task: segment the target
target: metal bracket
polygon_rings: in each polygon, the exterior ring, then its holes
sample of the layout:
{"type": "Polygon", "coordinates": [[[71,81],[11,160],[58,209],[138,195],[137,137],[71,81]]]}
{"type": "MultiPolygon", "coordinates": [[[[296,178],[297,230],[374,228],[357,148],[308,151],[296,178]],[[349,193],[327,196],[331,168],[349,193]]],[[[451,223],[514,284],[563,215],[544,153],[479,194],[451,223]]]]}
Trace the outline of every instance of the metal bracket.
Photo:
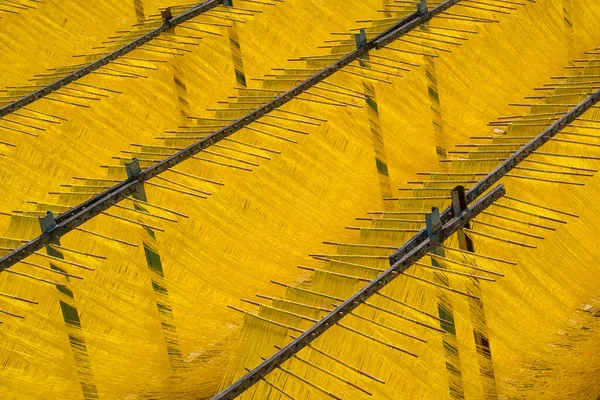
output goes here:
{"type": "Polygon", "coordinates": [[[43,233],[47,233],[51,231],[56,228],[57,224],[51,211],[47,211],[46,215],[43,217],[39,217],[39,222],[41,229],[43,233]]]}
{"type": "Polygon", "coordinates": [[[364,29],[360,29],[360,32],[356,34],[354,34],[356,46],[358,50],[359,49],[365,46],[367,43],[366,33],[364,29]]]}
{"type": "Polygon", "coordinates": [[[464,186],[460,185],[451,190],[452,208],[455,216],[460,215],[463,211],[467,209],[467,205],[464,186]]]}
{"type": "MultiPolygon", "coordinates": [[[[41,230],[43,234],[47,234],[53,231],[57,227],[57,223],[52,212],[47,210],[46,216],[38,218],[41,230]]],[[[47,254],[54,257],[62,259],[63,257],[62,253],[58,251],[54,248],[49,245],[52,244],[60,245],[60,238],[52,238],[45,246],[47,254]]],[[[61,269],[51,264],[51,268],[60,270],[61,269]]]]}
{"type": "Polygon", "coordinates": [[[208,11],[216,7],[220,4],[220,0],[207,0],[171,19],[167,25],[162,25],[140,37],[95,61],[74,71],[62,78],[4,106],[0,106],[0,117],[5,116],[36,101],[68,84],[77,80],[108,64],[110,62],[132,51],[172,28],[208,11]]]}
{"type": "Polygon", "coordinates": [[[428,12],[427,3],[426,5],[426,0],[421,0],[420,3],[417,4],[417,11],[419,15],[421,17],[427,14],[428,12]]]}
{"type": "Polygon", "coordinates": [[[125,165],[126,172],[129,179],[133,178],[137,176],[141,173],[141,168],[139,164],[139,160],[136,158],[132,158],[132,162],[126,162],[125,165]]]}
{"type": "Polygon", "coordinates": [[[431,239],[435,237],[441,230],[443,226],[441,222],[440,213],[438,207],[432,207],[432,213],[426,213],[425,215],[427,231],[428,238],[431,239]]]}
{"type": "MultiPolygon", "coordinates": [[[[451,191],[452,205],[452,209],[455,216],[461,215],[467,208],[467,204],[465,190],[463,186],[459,185],[451,191]]],[[[470,237],[466,235],[462,229],[458,229],[457,234],[460,248],[467,251],[474,252],[474,246],[473,242],[470,237]]],[[[470,229],[470,222],[465,223],[465,228],[470,229]]]]}
{"type": "MultiPolygon", "coordinates": [[[[357,50],[360,50],[367,49],[368,42],[367,39],[366,32],[364,29],[360,29],[360,33],[354,34],[355,42],[357,50]]],[[[362,59],[367,60],[369,59],[369,55],[368,50],[362,55],[358,55],[358,60],[362,59]]],[[[361,66],[365,67],[365,65],[361,63],[361,66]]]]}
{"type": "Polygon", "coordinates": [[[170,22],[173,17],[172,14],[171,8],[169,7],[165,8],[167,9],[161,11],[161,15],[162,19],[164,25],[169,25],[170,22]]]}
{"type": "MultiPolygon", "coordinates": [[[[137,158],[132,158],[131,162],[126,162],[125,165],[126,172],[129,179],[135,178],[139,176],[142,171],[137,158]]],[[[147,198],[143,184],[141,184],[137,190],[132,195],[135,199],[143,201],[147,201],[147,198]]]]}

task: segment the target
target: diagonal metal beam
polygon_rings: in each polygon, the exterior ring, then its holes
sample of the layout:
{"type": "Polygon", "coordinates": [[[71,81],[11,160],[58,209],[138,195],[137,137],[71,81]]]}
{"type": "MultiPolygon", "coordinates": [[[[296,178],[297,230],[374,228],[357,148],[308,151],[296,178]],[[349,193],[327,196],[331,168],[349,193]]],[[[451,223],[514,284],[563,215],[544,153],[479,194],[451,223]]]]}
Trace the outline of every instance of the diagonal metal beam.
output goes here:
{"type": "Polygon", "coordinates": [[[116,50],[50,84],[0,108],[0,118],[5,116],[13,112],[34,102],[72,82],[77,80],[106,65],[118,58],[132,51],[153,39],[163,33],[221,4],[223,0],[208,0],[201,3],[187,11],[165,22],[159,27],[145,34],[139,38],[116,50]]]}
{"type": "MultiPolygon", "coordinates": [[[[326,79],[337,71],[363,56],[377,47],[381,40],[392,37],[397,38],[421,25],[461,0],[450,0],[423,14],[416,12],[409,15],[382,33],[368,41],[362,46],[348,53],[340,59],[326,67],[291,89],[237,120],[206,137],[150,167],[135,177],[123,181],[101,193],[61,214],[56,219],[57,225],[54,230],[31,240],[19,248],[0,258],[0,272],[8,268],[41,248],[46,244],[62,236],[135,192],[142,183],[164,172],[214,144],[224,139],[267,114],[275,110],[326,79]]],[[[217,0],[211,0],[202,4],[207,6],[217,0]]],[[[181,15],[170,21],[180,21],[181,15]]],[[[200,5],[193,10],[198,10],[200,5]]]]}
{"type": "Polygon", "coordinates": [[[388,269],[356,293],[293,341],[243,377],[215,396],[212,400],[229,400],[233,399],[259,381],[272,371],[301,350],[306,347],[358,306],[399,276],[414,263],[438,246],[505,194],[504,185],[499,185],[493,189],[470,207],[465,210],[457,217],[452,219],[443,226],[439,232],[431,238],[427,238],[411,249],[406,251],[403,256],[388,269]]]}

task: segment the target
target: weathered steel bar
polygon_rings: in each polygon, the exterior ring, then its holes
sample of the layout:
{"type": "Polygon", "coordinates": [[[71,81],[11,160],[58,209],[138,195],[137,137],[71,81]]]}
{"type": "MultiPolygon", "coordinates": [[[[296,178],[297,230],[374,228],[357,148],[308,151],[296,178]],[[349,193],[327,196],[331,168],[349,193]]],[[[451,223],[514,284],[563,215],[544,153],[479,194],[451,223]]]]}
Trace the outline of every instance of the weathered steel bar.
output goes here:
{"type": "Polygon", "coordinates": [[[139,38],[118,49],[50,84],[0,108],[0,118],[5,116],[51,93],[72,82],[77,80],[102,67],[148,42],[163,33],[221,4],[223,0],[207,0],[175,17],[165,20],[163,17],[163,25],[145,34],[139,38]]]}
{"type": "Polygon", "coordinates": [[[460,215],[447,223],[431,238],[427,238],[416,246],[405,252],[403,257],[397,261],[388,269],[303,333],[289,344],[220,393],[211,400],[230,400],[236,397],[263,378],[277,367],[307,346],[344,317],[401,274],[409,267],[435,248],[440,245],[453,234],[486,209],[505,194],[504,186],[500,185],[493,189],[460,215]]]}
{"type": "MultiPolygon", "coordinates": [[[[476,184],[469,189],[466,194],[466,201],[468,205],[496,183],[516,166],[544,144],[583,114],[594,106],[600,99],[600,89],[599,89],[568,112],[509,157],[476,184]]],[[[406,245],[399,249],[390,256],[390,262],[393,263],[403,257],[405,253],[421,243],[427,236],[426,230],[423,229],[407,242],[406,245]]],[[[441,213],[441,219],[443,223],[453,218],[454,212],[450,206],[441,213]]]]}
{"type": "MultiPolygon", "coordinates": [[[[411,26],[413,30],[421,23],[446,10],[446,2],[423,15],[416,13],[410,14],[392,27],[368,41],[362,46],[348,53],[340,59],[326,67],[291,89],[253,111],[195,143],[148,168],[135,177],[123,181],[77,206],[61,214],[56,218],[57,226],[52,232],[39,236],[12,252],[0,258],[0,272],[38,250],[51,241],[67,233],[111,206],[129,196],[137,190],[137,186],[186,160],[199,152],[224,139],[265,115],[275,110],[319,83],[323,81],[337,71],[376,48],[376,43],[381,39],[395,32],[402,30],[404,26],[411,26]]],[[[183,14],[170,20],[170,24],[185,22],[183,14]]],[[[212,4],[217,0],[211,0],[202,4],[212,4]]],[[[449,0],[449,3],[454,4],[460,0],[449,0]]],[[[188,12],[199,9],[201,5],[188,12]]]]}

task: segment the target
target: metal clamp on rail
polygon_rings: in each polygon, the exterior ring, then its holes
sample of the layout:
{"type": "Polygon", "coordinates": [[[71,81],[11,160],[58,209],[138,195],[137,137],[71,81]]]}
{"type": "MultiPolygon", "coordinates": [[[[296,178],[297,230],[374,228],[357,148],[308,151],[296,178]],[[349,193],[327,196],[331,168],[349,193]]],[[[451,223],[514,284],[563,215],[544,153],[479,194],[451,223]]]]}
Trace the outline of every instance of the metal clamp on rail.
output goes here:
{"type": "Polygon", "coordinates": [[[428,11],[426,0],[421,0],[420,3],[417,4],[417,11],[419,15],[420,16],[422,17],[426,15],[428,11]]]}
{"type": "Polygon", "coordinates": [[[356,46],[357,49],[359,49],[365,46],[367,43],[366,33],[364,29],[360,29],[360,32],[354,35],[356,46]]]}
{"type": "Polygon", "coordinates": [[[443,227],[443,225],[441,222],[439,209],[436,207],[432,207],[432,212],[425,214],[427,234],[429,239],[433,239],[436,237],[443,227]]]}
{"type": "MultiPolygon", "coordinates": [[[[354,34],[356,49],[360,52],[356,59],[361,60],[369,60],[369,55],[368,42],[365,29],[360,29],[360,33],[354,34]]],[[[363,67],[367,67],[364,63],[359,64],[363,67]]]]}
{"type": "MultiPolygon", "coordinates": [[[[47,214],[43,217],[38,218],[41,229],[44,234],[48,233],[54,230],[57,226],[57,224],[53,214],[51,211],[47,211],[47,214]]],[[[45,245],[46,252],[48,255],[57,259],[65,259],[62,253],[50,245],[56,245],[60,246],[60,238],[56,238],[52,239],[45,245]]],[[[52,263],[50,263],[51,270],[56,270],[64,273],[65,271],[52,263]]]]}
{"type": "Polygon", "coordinates": [[[464,186],[459,185],[451,191],[452,209],[454,213],[454,216],[459,216],[463,211],[467,209],[467,204],[464,186]]]}
{"type": "MultiPolygon", "coordinates": [[[[126,162],[125,165],[126,172],[129,179],[135,178],[141,174],[141,168],[139,164],[139,160],[133,157],[131,162],[126,162]]],[[[146,202],[147,198],[144,186],[142,182],[136,189],[132,196],[135,199],[140,200],[146,202]]]]}
{"type": "MultiPolygon", "coordinates": [[[[456,187],[451,191],[452,207],[453,212],[455,216],[461,215],[468,207],[466,199],[465,188],[461,185],[456,187]]],[[[462,228],[457,231],[457,234],[460,248],[468,251],[472,252],[474,251],[474,247],[472,239],[466,235],[462,228]]],[[[463,228],[470,229],[470,222],[467,222],[463,228]]]]}
{"type": "MultiPolygon", "coordinates": [[[[46,215],[38,218],[39,224],[43,235],[44,234],[48,234],[57,228],[57,223],[52,212],[51,211],[47,211],[46,215]]],[[[56,258],[63,259],[63,255],[52,247],[51,248],[51,244],[60,245],[60,237],[54,237],[49,240],[45,247],[47,254],[51,256],[56,258]]],[[[51,269],[56,269],[58,268],[51,264],[51,269]]],[[[57,270],[65,272],[60,269],[57,270]]]]}
{"type": "Polygon", "coordinates": [[[55,229],[57,225],[52,212],[47,210],[47,214],[43,217],[39,217],[39,223],[43,234],[44,233],[48,233],[54,229],[55,229]]]}
{"type": "Polygon", "coordinates": [[[170,25],[170,22],[172,19],[173,18],[171,9],[172,8],[168,7],[167,8],[161,11],[161,16],[163,24],[164,25],[170,25]]]}

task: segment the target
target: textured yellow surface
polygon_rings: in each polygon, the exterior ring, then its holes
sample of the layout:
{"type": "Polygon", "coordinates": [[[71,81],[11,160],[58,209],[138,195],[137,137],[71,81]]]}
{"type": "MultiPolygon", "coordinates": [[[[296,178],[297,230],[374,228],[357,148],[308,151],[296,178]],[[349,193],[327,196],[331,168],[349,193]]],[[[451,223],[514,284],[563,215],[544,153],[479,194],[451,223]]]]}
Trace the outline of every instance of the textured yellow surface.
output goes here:
{"type": "MultiPolygon", "coordinates": [[[[447,33],[469,39],[460,46],[428,41],[429,45],[453,50],[449,52],[398,42],[390,47],[434,54],[435,58],[387,49],[372,53],[387,67],[371,63],[370,68],[405,75],[398,76],[350,66],[327,81],[339,86],[319,86],[347,94],[310,90],[329,99],[307,94],[282,108],[295,114],[273,113],[304,123],[269,117],[260,120],[280,127],[251,125],[271,135],[245,129],[205,153],[175,169],[221,183],[225,186],[169,171],[145,186],[148,202],[187,215],[183,216],[137,202],[156,217],[135,212],[130,201],[89,222],[82,228],[137,245],[131,246],[82,232],[72,232],[60,240],[63,247],[107,257],[100,259],[63,250],[64,258],[96,269],[92,272],[56,260],[52,263],[85,279],[69,278],[74,301],[51,285],[6,272],[0,276],[0,292],[38,301],[38,306],[0,297],[0,309],[23,315],[24,319],[1,315],[2,396],[6,398],[45,398],[82,398],[81,381],[93,381],[101,398],[205,398],[276,350],[271,345],[286,343],[290,332],[249,315],[240,333],[241,315],[226,308],[227,303],[254,310],[238,300],[258,294],[281,295],[281,289],[269,283],[271,279],[289,284],[304,282],[309,287],[344,299],[365,283],[306,270],[299,275],[295,265],[328,268],[305,257],[310,252],[335,253],[320,241],[354,242],[357,232],[342,229],[370,210],[425,211],[438,201],[408,201],[399,205],[383,200],[422,171],[487,172],[493,163],[439,163],[436,146],[447,152],[473,135],[490,135],[488,121],[525,110],[507,106],[563,72],[562,67],[596,46],[598,7],[589,2],[571,0],[573,29],[564,24],[563,1],[537,1],[502,15],[458,7],[451,12],[497,19],[499,23],[468,22],[441,18],[430,25],[478,33],[447,33]],[[164,302],[151,283],[167,288],[177,334],[166,334],[156,302],[164,302]],[[75,361],[68,334],[85,339],[91,371],[75,361]],[[65,327],[58,300],[78,308],[82,330],[65,327]],[[143,243],[161,256],[164,279],[148,269],[143,243]],[[184,363],[173,363],[165,348],[179,346],[184,363]],[[377,100],[377,116],[361,97],[365,88],[377,100]],[[376,167],[375,157],[385,162],[390,176],[383,180],[376,167]],[[397,60],[421,65],[404,72],[388,65],[408,67],[397,60]],[[433,118],[444,125],[441,134],[432,124],[433,118]],[[322,103],[346,101],[346,108],[322,103]],[[156,240],[138,223],[152,227],[156,240]],[[439,105],[432,104],[433,91],[439,95],[439,105]]],[[[210,26],[204,28],[218,34],[201,34],[200,46],[177,45],[190,51],[181,57],[136,50],[129,57],[161,59],[168,62],[130,62],[159,70],[113,66],[146,77],[126,78],[95,74],[80,82],[123,92],[97,100],[71,99],[91,107],[87,108],[40,100],[30,108],[68,119],[59,125],[46,123],[36,137],[2,130],[3,139],[17,147],[3,146],[0,172],[3,183],[2,211],[37,210],[0,218],[4,238],[28,239],[39,234],[37,216],[49,209],[59,212],[88,198],[95,186],[108,186],[125,177],[123,162],[136,154],[143,166],[194,141],[181,125],[214,125],[218,123],[189,117],[231,119],[245,112],[212,109],[253,107],[252,98],[266,92],[237,90],[230,38],[237,34],[247,87],[272,90],[291,87],[290,77],[328,64],[322,61],[296,62],[289,58],[351,51],[353,38],[340,48],[316,49],[326,40],[343,38],[329,33],[373,25],[353,22],[381,17],[379,1],[350,3],[288,0],[273,6],[239,2],[238,7],[263,10],[230,28],[210,26]],[[278,82],[252,80],[273,73],[270,68],[285,68],[278,82]]],[[[509,195],[534,201],[553,199],[547,205],[581,214],[538,243],[538,250],[516,249],[474,236],[478,252],[517,261],[518,267],[478,260],[478,265],[507,274],[494,283],[481,283],[499,395],[515,398],[554,398],[556,391],[580,390],[578,398],[593,398],[595,387],[571,358],[553,354],[554,344],[585,337],[569,324],[592,325],[576,308],[598,292],[589,237],[594,237],[593,211],[594,178],[585,180],[587,187],[573,190],[553,183],[506,178],[509,195]],[[533,361],[554,367],[560,378],[538,378],[533,361]]],[[[349,316],[348,325],[419,354],[419,360],[334,327],[317,345],[387,381],[385,386],[353,374],[307,349],[299,355],[372,391],[374,398],[448,398],[448,381],[440,333],[362,308],[359,314],[428,340],[427,344],[381,330],[349,316]]],[[[96,38],[61,47],[46,65],[32,63],[42,43],[38,37],[23,55],[8,55],[18,63],[14,83],[22,83],[42,68],[57,65],[99,43],[120,27],[113,17],[111,27],[88,15],[102,30],[75,17],[80,30],[94,32],[96,38]]],[[[455,315],[465,398],[483,398],[467,300],[449,293],[455,315]]],[[[434,314],[439,290],[401,277],[388,292],[434,314]]],[[[365,398],[354,389],[294,360],[287,366],[343,398],[365,398]]],[[[399,246],[410,235],[361,230],[361,242],[399,246]]],[[[262,306],[260,316],[305,329],[311,322],[262,306]]],[[[284,387],[297,398],[320,398],[323,394],[290,377],[284,387]]],[[[596,155],[592,146],[552,143],[542,151],[596,155]]],[[[332,301],[290,289],[286,298],[330,309],[332,301]]],[[[372,278],[376,271],[334,262],[328,265],[331,271],[372,278]]],[[[64,277],[21,263],[11,269],[67,284],[64,277]]],[[[349,262],[385,269],[386,259],[353,259],[349,262]]],[[[279,398],[261,383],[248,398],[279,398]]],[[[276,306],[314,318],[321,314],[282,302],[276,306]]],[[[541,127],[510,129],[509,134],[533,136],[541,127]]],[[[94,12],[103,15],[121,14],[104,1],[94,12]]],[[[389,251],[364,252],[341,247],[339,253],[388,255],[389,251]]],[[[465,279],[449,276],[451,286],[464,291],[465,279]]],[[[48,267],[48,259],[36,254],[26,261],[48,267]]],[[[25,13],[13,18],[23,37],[25,13]]],[[[431,271],[412,267],[411,273],[431,279],[431,271]]],[[[20,242],[2,238],[0,247],[15,248],[20,242]]],[[[403,309],[374,298],[374,302],[399,312],[403,309]]],[[[135,20],[133,6],[127,10],[127,27],[135,20]]],[[[285,375],[276,371],[273,380],[284,386],[285,375]]],[[[373,227],[397,227],[394,223],[375,221],[373,227]]],[[[182,36],[198,34],[180,27],[174,31],[182,36]]],[[[578,166],[594,167],[592,161],[575,161],[578,166]]],[[[582,344],[578,354],[588,354],[591,347],[582,344]]],[[[576,104],[582,97],[565,99],[565,104],[576,104]]],[[[219,19],[198,17],[213,24],[219,19]]]]}

